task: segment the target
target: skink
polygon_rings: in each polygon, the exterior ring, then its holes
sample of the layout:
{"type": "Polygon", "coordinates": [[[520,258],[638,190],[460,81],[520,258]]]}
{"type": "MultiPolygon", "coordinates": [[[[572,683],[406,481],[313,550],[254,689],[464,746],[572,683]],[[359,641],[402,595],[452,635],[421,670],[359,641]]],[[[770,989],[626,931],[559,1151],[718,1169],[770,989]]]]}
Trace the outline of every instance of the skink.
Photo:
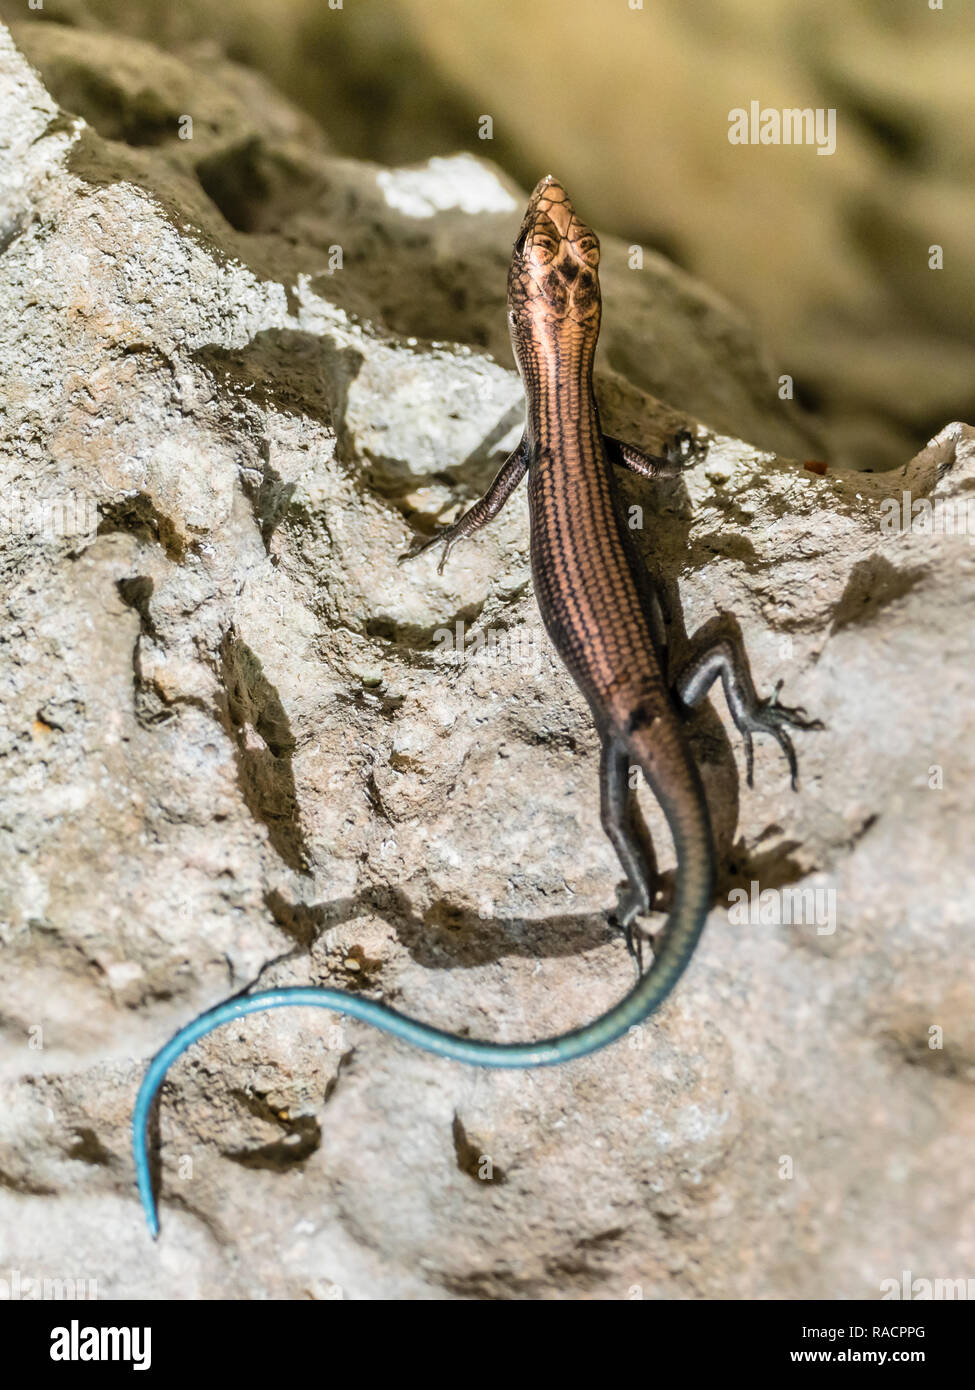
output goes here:
{"type": "Polygon", "coordinates": [[[621,467],[650,479],[675,472],[696,447],[688,434],[679,436],[661,458],[602,434],[593,387],[593,365],[601,315],[598,238],[578,217],[563,187],[549,175],[533,191],[512,255],[507,288],[510,335],[528,401],[525,433],[483,497],[454,524],[413,545],[408,557],[441,543],[440,571],[452,547],[495,517],[524,476],[528,474],[532,573],[542,620],[561,658],[589,704],[601,742],[601,820],[627,878],[613,917],[632,951],[635,918],[652,910],[660,887],[654,850],[628,775],[632,764],[641,768],[668,821],[677,856],[676,888],[665,925],[654,941],[652,965],[625,997],[601,1017],[572,1031],[538,1041],[502,1043],[456,1036],[406,1016],[378,1002],[330,988],[287,988],[237,997],[203,1014],[176,1034],[152,1060],[142,1083],[133,1116],[133,1139],[138,1185],[150,1232],[157,1235],[158,1220],[146,1153],[149,1110],[168,1068],[192,1042],[232,1019],[267,1009],[301,1004],[345,1013],[445,1058],[486,1067],[531,1068],[567,1061],[603,1048],[649,1016],[670,992],[689,961],[704,925],[714,892],[715,858],[707,802],[682,727],[682,712],[698,703],[720,676],[733,718],[744,737],[749,784],[752,778],[752,732],[768,732],[780,742],[796,785],[796,757],[787,729],[822,727],[801,710],[758,699],[739,646],[727,637],[699,653],[671,684],[663,667],[658,611],[628,533],[619,520],[613,469],[621,467]]]}

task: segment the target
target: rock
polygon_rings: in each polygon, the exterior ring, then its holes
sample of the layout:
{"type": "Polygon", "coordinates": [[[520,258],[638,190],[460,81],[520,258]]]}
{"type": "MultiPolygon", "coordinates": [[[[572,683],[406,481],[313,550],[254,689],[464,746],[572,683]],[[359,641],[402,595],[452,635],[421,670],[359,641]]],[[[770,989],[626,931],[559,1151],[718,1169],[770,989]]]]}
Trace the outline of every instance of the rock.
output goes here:
{"type": "MultiPolygon", "coordinates": [[[[451,141],[474,146],[482,112],[491,115],[507,169],[553,165],[568,188],[583,184],[593,217],[672,250],[683,266],[730,296],[756,318],[781,371],[793,375],[799,399],[815,406],[835,465],[875,470],[897,467],[947,418],[974,407],[975,204],[970,173],[975,145],[970,73],[971,15],[963,6],[900,0],[852,0],[838,21],[833,9],[749,0],[696,12],[658,0],[603,9],[575,4],[568,24],[563,0],[535,0],[529,18],[515,5],[500,12],[475,0],[457,0],[453,23],[443,23],[441,0],[394,0],[434,82],[445,73],[466,104],[466,118],[451,141]],[[836,149],[824,158],[811,146],[730,146],[729,115],[754,101],[768,108],[835,111],[836,149]],[[941,269],[931,266],[932,246],[942,249],[941,269]]],[[[318,100],[329,111],[343,95],[325,78],[318,100]]],[[[338,45],[326,21],[319,28],[325,55],[338,45]]],[[[308,33],[304,16],[292,27],[296,47],[308,33]]],[[[671,401],[678,399],[639,376],[640,384],[671,401]]],[[[303,86],[302,63],[295,61],[291,81],[303,86]]]]}
{"type": "MultiPolygon", "coordinates": [[[[968,51],[972,22],[965,6],[885,0],[879,26],[876,0],[852,0],[838,24],[830,12],[759,0],[736,0],[733,13],[710,6],[705,21],[662,0],[616,5],[610,14],[577,4],[566,24],[564,0],[534,0],[532,12],[455,0],[454,23],[443,23],[442,0],[391,0],[336,10],[312,0],[195,0],[177,7],[165,0],[120,7],[115,0],[48,0],[40,11],[27,11],[22,0],[0,0],[0,9],[63,106],[80,109],[103,136],[134,115],[153,143],[161,130],[158,117],[188,86],[165,61],[146,80],[119,49],[104,87],[89,82],[88,33],[101,44],[146,39],[180,59],[191,72],[189,111],[209,107],[214,82],[253,110],[288,109],[254,74],[255,68],[317,120],[344,155],[396,164],[416,163],[444,150],[485,151],[529,187],[550,168],[572,190],[589,221],[665,251],[696,277],[720,289],[757,321],[780,373],[791,375],[797,398],[815,410],[831,465],[876,470],[898,467],[947,419],[971,415],[975,354],[972,307],[975,284],[975,209],[969,176],[975,144],[968,51]],[[728,142],[729,115],[756,100],[763,108],[835,111],[836,146],[825,159],[811,146],[735,147],[728,142]],[[53,39],[51,18],[72,27],[53,39]]],[[[620,334],[630,329],[623,372],[633,384],[691,413],[702,413],[701,381],[683,355],[688,335],[666,333],[666,314],[615,316],[620,334]]],[[[245,148],[222,174],[242,215],[270,212],[275,201],[253,194],[266,180],[245,148]]],[[[454,340],[475,327],[505,353],[503,321],[491,310],[478,320],[464,301],[449,327],[419,333],[454,340]]],[[[752,375],[753,388],[774,405],[764,374],[752,375]]],[[[444,286],[455,296],[471,285],[466,274],[444,286]]],[[[625,299],[641,275],[627,268],[625,299]]]]}
{"type": "Polygon", "coordinates": [[[195,104],[193,140],[179,140],[180,94],[194,85],[172,57],[151,101],[158,54],[133,41],[88,35],[76,46],[51,24],[23,31],[34,62],[75,110],[66,113],[2,31],[0,430],[4,539],[0,828],[6,873],[0,915],[0,1269],[95,1279],[100,1297],[535,1298],[877,1296],[881,1279],[969,1268],[973,954],[970,939],[973,553],[967,536],[882,529],[888,499],[965,500],[975,477],[975,435],[955,423],[899,474],[870,476],[804,469],[818,441],[779,405],[745,326],[709,291],[657,258],[627,281],[623,245],[605,237],[605,336],[599,392],[608,428],[651,446],[683,423],[692,389],[711,451],[679,481],[654,491],[626,483],[673,618],[675,655],[723,613],[738,617],[759,688],[805,704],[828,728],[801,738],[798,796],[774,745],[757,747],[755,791],[744,787],[739,744],[719,697],[691,725],[722,848],[722,894],[692,967],[668,1005],[623,1045],[539,1075],[479,1073],[413,1052],[351,1021],[289,1011],[253,1018],[208,1037],[173,1068],[160,1106],[163,1236],[150,1249],[134,1188],[127,1126],[147,1057],[200,1010],[250,985],[324,983],[369,993],[439,1026],[509,1040],[578,1025],[617,999],[632,978],[624,948],[605,922],[619,869],[598,824],[597,745],[584,703],[548,647],[531,593],[523,496],[437,575],[434,558],[396,563],[410,536],[474,494],[521,429],[521,392],[502,341],[505,264],[525,194],[468,155],[390,170],[338,158],[277,98],[245,101],[216,75],[195,104]],[[819,890],[827,928],[766,925],[727,896],[751,886],[819,890]],[[633,364],[642,337],[659,362],[660,401],[646,394],[633,364]]]}

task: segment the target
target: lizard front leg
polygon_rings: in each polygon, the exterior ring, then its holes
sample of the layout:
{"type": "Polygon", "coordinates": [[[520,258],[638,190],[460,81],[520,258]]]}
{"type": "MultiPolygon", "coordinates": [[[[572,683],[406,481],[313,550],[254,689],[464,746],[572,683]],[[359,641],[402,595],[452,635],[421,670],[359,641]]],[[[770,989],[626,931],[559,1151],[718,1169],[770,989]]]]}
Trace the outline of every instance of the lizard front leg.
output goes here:
{"type": "Polygon", "coordinates": [[[608,435],[603,436],[605,448],[611,462],[633,473],[652,479],[678,476],[684,467],[702,451],[702,447],[689,431],[683,429],[669,442],[662,456],[650,456],[635,446],[608,435]]]}
{"type": "Polygon", "coordinates": [[[444,548],[437,567],[438,573],[442,574],[450,551],[456,542],[474,533],[498,514],[527,471],[529,452],[526,439],[525,435],[506,460],[483,496],[455,522],[439,530],[430,538],[417,537],[406,552],[399,556],[399,562],[413,558],[439,543],[443,544],[444,548]]]}
{"type": "Polygon", "coordinates": [[[698,705],[716,679],[721,678],[728,706],[735,724],[743,736],[746,758],[747,784],[753,786],[753,732],[767,732],[776,739],[787,757],[793,790],[797,789],[797,759],[787,728],[806,730],[822,730],[824,726],[821,721],[809,718],[803,708],[779,705],[777,697],[783,681],[778,682],[772,695],[764,700],[758,697],[740,643],[729,638],[722,638],[693,658],[683,669],[675,683],[675,688],[682,703],[689,708],[698,705]]]}

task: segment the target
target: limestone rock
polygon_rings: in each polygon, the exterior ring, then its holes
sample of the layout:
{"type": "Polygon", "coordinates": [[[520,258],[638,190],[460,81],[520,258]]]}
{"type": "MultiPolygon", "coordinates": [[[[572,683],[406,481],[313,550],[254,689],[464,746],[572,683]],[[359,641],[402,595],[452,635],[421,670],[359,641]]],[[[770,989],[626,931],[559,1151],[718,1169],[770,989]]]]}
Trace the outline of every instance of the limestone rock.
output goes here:
{"type": "Polygon", "coordinates": [[[489,166],[465,156],[390,170],[338,158],[278,97],[259,103],[216,76],[197,107],[193,140],[180,140],[178,60],[152,102],[153,50],[112,36],[73,44],[52,25],[31,29],[30,52],[58,100],[0,30],[0,323],[2,515],[0,1034],[0,1269],[96,1279],[100,1296],[497,1298],[875,1296],[883,1278],[970,1269],[972,1020],[971,881],[975,560],[968,536],[882,526],[901,493],[958,506],[975,483],[974,432],[955,423],[898,475],[817,474],[800,463],[816,446],[801,418],[782,413],[747,328],[709,291],[654,257],[634,281],[621,244],[604,239],[606,325],[599,390],[607,428],[651,446],[683,423],[707,432],[709,455],[670,486],[625,486],[673,618],[675,657],[705,624],[737,616],[759,688],[808,707],[828,728],[801,738],[798,796],[775,747],[759,745],[754,792],[720,697],[691,724],[723,853],[722,893],[694,963],[669,1004],[624,1045],[540,1075],[479,1073],[416,1053],[350,1021],[285,1011],[224,1028],[173,1069],[161,1103],[162,1238],[150,1249],[134,1189],[127,1124],[146,1058],[201,1009],[252,984],[328,983],[373,994],[440,1026],[514,1040],[584,1022],[630,985],[626,951],[605,923],[619,869],[598,824],[597,749],[585,705],[548,647],[531,593],[523,496],[437,575],[434,559],[396,563],[410,535],[472,496],[521,429],[521,390],[503,345],[505,264],[525,196],[489,166]],[[833,917],[799,927],[735,921],[727,893],[752,885],[818,889],[833,917]],[[641,391],[630,368],[641,341],[660,358],[660,401],[641,391]],[[448,651],[459,631],[482,636],[482,653],[448,651]]]}

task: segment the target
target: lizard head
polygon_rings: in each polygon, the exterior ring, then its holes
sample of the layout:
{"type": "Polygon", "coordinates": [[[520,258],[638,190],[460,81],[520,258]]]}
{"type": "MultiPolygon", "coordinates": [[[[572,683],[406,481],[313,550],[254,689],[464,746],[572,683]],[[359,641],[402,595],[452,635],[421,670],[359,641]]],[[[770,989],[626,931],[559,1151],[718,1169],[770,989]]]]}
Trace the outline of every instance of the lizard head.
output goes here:
{"type": "Polygon", "coordinates": [[[508,279],[508,318],[516,353],[520,342],[550,339],[566,332],[595,342],[600,323],[599,242],[594,232],[578,217],[563,187],[551,174],[540,181],[531,196],[513,252],[508,279]]]}

